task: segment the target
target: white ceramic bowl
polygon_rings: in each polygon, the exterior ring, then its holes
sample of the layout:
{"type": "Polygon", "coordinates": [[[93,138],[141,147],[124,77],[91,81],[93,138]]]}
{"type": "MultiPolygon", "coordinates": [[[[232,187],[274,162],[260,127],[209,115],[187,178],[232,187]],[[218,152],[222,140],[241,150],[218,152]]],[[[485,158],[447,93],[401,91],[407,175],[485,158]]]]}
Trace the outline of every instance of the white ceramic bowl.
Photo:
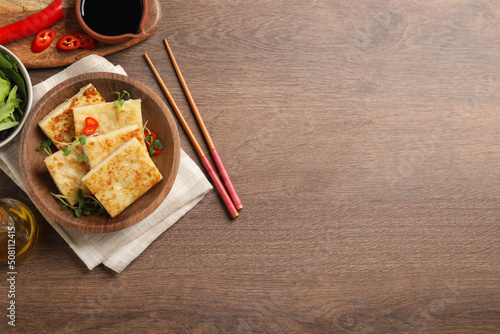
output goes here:
{"type": "Polygon", "coordinates": [[[31,80],[27,70],[18,57],[11,51],[4,46],[0,45],[0,53],[9,55],[17,61],[18,67],[23,78],[26,84],[27,97],[28,99],[26,104],[22,111],[23,111],[23,116],[19,124],[10,135],[6,138],[2,140],[0,138],[0,148],[6,145],[14,139],[20,132],[31,110],[33,101],[33,90],[31,80]]]}

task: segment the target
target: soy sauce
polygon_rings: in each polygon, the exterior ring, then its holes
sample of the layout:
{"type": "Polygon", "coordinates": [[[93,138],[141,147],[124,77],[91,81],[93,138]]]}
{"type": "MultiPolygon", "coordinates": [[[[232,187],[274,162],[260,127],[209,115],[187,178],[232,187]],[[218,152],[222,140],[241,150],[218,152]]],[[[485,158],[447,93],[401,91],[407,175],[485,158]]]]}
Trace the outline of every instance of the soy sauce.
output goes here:
{"type": "Polygon", "coordinates": [[[81,11],[83,19],[89,28],[102,35],[109,36],[116,36],[128,33],[136,34],[140,32],[140,23],[143,13],[144,8],[143,4],[143,0],[82,0],[81,5],[81,11]]]}

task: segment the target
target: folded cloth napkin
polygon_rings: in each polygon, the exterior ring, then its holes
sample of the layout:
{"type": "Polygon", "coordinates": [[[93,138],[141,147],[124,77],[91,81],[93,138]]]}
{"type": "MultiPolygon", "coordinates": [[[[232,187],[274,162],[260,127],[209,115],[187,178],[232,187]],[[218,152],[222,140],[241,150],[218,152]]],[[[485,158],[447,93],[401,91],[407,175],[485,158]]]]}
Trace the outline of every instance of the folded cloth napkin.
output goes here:
{"type": "MultiPolygon", "coordinates": [[[[178,174],[174,184],[168,196],[158,208],[144,220],[128,228],[119,231],[106,233],[91,233],[78,231],[62,226],[47,216],[41,211],[41,213],[70,246],[90,270],[94,268],[101,263],[117,272],[121,272],[150,245],[153,241],[191,209],[211,190],[212,186],[198,166],[194,162],[182,149],[178,174]]],[[[49,90],[60,82],[79,74],[91,72],[112,72],[127,75],[121,66],[115,66],[101,56],[91,55],[78,61],[52,77],[34,86],[34,97],[33,106],[49,90]]],[[[18,146],[19,148],[19,135],[12,143],[0,149],[0,168],[15,182],[26,191],[20,172],[18,146]]]]}

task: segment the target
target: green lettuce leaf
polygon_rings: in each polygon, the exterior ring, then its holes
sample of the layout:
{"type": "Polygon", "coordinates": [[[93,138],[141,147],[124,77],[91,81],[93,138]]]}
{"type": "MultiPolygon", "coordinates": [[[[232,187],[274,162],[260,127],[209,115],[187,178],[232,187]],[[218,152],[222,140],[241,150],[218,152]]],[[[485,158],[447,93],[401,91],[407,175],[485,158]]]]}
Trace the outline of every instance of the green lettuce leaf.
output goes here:
{"type": "Polygon", "coordinates": [[[6,130],[16,126],[20,124],[19,123],[18,121],[10,121],[6,122],[0,123],[0,131],[6,130]]]}
{"type": "Polygon", "coordinates": [[[18,85],[19,89],[18,93],[21,99],[20,104],[20,108],[24,107],[27,102],[27,95],[26,84],[19,72],[19,69],[16,62],[14,58],[4,54],[0,54],[0,70],[3,72],[4,76],[11,80],[13,85],[14,84],[18,85]]]}
{"type": "Polygon", "coordinates": [[[10,80],[0,77],[0,101],[3,102],[7,97],[8,96],[11,89],[11,85],[10,80]]]}
{"type": "Polygon", "coordinates": [[[17,97],[17,92],[18,86],[14,86],[11,90],[4,105],[0,107],[0,122],[3,122],[3,120],[9,117],[12,117],[12,115],[16,108],[19,108],[21,100],[21,99],[17,97]]]}

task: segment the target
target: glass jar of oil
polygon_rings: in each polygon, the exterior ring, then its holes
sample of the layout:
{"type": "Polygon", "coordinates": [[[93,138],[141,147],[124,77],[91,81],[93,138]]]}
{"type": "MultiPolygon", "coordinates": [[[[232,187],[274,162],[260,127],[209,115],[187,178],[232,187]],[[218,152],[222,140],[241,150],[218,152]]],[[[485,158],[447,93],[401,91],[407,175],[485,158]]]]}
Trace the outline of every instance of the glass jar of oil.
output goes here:
{"type": "Polygon", "coordinates": [[[0,263],[6,263],[19,260],[27,254],[36,242],[38,235],[38,225],[32,212],[27,205],[17,200],[10,198],[0,198],[0,263]]]}

